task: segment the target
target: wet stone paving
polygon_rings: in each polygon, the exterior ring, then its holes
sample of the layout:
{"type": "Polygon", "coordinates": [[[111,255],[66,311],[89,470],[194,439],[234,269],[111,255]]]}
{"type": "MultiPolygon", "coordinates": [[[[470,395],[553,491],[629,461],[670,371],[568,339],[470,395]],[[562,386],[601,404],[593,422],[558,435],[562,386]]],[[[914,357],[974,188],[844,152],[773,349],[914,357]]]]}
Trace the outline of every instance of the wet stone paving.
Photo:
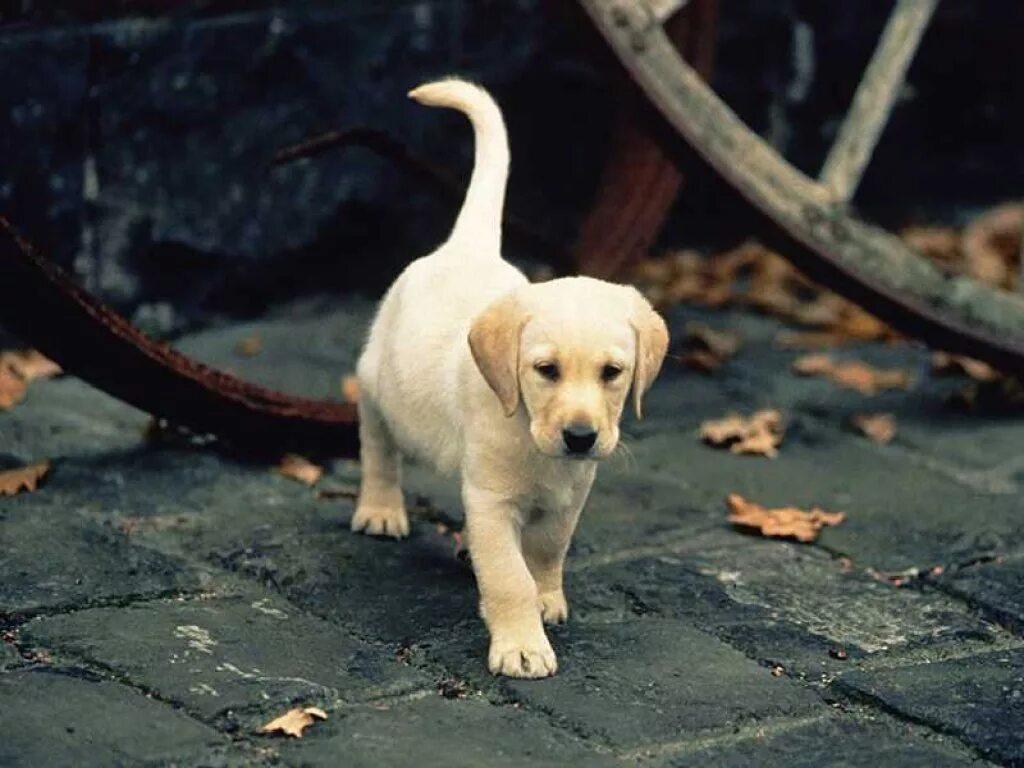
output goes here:
{"type": "MultiPolygon", "coordinates": [[[[913,388],[869,397],[789,372],[797,352],[772,345],[780,325],[760,316],[678,309],[669,312],[675,334],[692,318],[741,332],[745,348],[712,377],[669,362],[648,400],[646,421],[624,423],[626,450],[604,464],[573,545],[566,576],[571,622],[550,632],[561,668],[552,680],[524,681],[492,677],[485,668],[486,634],[477,616],[474,580],[452,534],[462,520],[457,488],[414,466],[406,474],[414,532],[403,543],[352,535],[348,529],[359,466],[339,459],[320,482],[327,498],[262,466],[236,460],[210,449],[143,439],[149,418],[68,376],[32,384],[25,401],[0,415],[0,462],[7,467],[47,458],[53,469],[38,491],[0,501],[0,766],[482,766],[556,765],[873,766],[1024,765],[1024,423],[1019,416],[963,413],[948,406],[950,391],[964,383],[930,377],[927,350],[911,344],[851,346],[835,353],[913,372],[913,388]],[[734,492],[760,503],[843,510],[848,518],[809,545],[737,532],[726,521],[725,496],[734,492]],[[695,431],[702,420],[763,407],[780,408],[788,427],[778,458],[738,456],[701,444],[695,431]],[[294,706],[318,706],[328,714],[297,739],[259,734],[258,727],[294,706]],[[848,429],[851,413],[891,411],[899,427],[892,444],[876,444],[848,429]]],[[[301,302],[256,321],[194,334],[177,343],[185,352],[268,386],[313,397],[339,397],[339,378],[351,370],[372,303],[349,299],[301,302]],[[240,356],[237,344],[257,334],[262,352],[240,356]]]]}

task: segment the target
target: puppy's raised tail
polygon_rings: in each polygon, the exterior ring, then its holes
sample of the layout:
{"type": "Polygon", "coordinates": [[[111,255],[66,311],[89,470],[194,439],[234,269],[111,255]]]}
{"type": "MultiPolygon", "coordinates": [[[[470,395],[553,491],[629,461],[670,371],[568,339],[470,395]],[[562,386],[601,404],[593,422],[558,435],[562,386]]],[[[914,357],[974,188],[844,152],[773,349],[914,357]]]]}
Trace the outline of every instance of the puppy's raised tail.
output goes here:
{"type": "Polygon", "coordinates": [[[448,240],[448,244],[470,252],[477,252],[483,256],[500,256],[503,211],[509,165],[509,153],[506,129],[500,109],[490,95],[481,87],[456,78],[450,78],[427,83],[409,92],[409,97],[424,105],[456,109],[464,113],[473,125],[475,140],[475,159],[471,180],[461,209],[448,240]]]}

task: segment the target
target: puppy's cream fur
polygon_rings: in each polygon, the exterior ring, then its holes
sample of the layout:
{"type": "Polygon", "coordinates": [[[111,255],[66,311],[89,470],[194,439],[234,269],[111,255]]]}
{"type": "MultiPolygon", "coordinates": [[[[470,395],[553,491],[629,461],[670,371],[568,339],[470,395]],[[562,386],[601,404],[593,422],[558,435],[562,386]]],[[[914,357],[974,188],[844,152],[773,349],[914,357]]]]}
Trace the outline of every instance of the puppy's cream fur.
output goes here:
{"type": "Polygon", "coordinates": [[[595,475],[596,461],[610,454],[619,440],[618,424],[630,386],[638,416],[643,395],[660,368],[669,341],[665,324],[635,289],[581,277],[530,285],[524,275],[501,258],[501,223],[509,161],[506,132],[500,110],[484,89],[454,78],[425,84],[409,94],[421,104],[453,108],[467,114],[476,135],[475,166],[465,200],[449,239],[433,253],[408,265],[382,301],[357,368],[363,477],[352,529],[403,538],[410,530],[400,487],[400,456],[418,459],[447,474],[461,474],[468,544],[481,595],[481,613],[491,634],[488,664],[492,673],[541,678],[556,672],[556,658],[541,623],[565,621],[568,609],[562,586],[563,560],[595,475]]]}

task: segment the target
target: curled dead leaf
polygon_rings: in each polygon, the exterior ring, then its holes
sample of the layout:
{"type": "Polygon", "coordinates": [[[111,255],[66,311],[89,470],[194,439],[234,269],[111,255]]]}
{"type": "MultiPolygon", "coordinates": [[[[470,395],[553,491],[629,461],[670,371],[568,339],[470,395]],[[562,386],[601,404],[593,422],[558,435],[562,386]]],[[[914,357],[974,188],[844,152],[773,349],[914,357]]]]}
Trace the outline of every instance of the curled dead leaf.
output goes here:
{"type": "Polygon", "coordinates": [[[703,323],[689,321],[685,328],[685,342],[687,349],[681,357],[683,363],[693,368],[707,372],[712,372],[718,369],[723,363],[736,354],[742,343],[739,335],[732,331],[715,329],[703,323]]]}
{"type": "Polygon", "coordinates": [[[0,410],[5,410],[13,406],[22,399],[27,388],[27,383],[10,368],[0,364],[0,410]]]}
{"type": "Polygon", "coordinates": [[[896,422],[893,414],[881,413],[867,413],[863,414],[854,414],[851,418],[851,424],[862,434],[877,443],[888,444],[894,439],[896,432],[896,422]]]}
{"type": "Polygon", "coordinates": [[[354,375],[347,375],[342,378],[341,385],[341,391],[345,402],[352,403],[358,403],[360,391],[358,376],[354,375]]]}
{"type": "MultiPolygon", "coordinates": [[[[635,280],[651,301],[660,307],[683,301],[714,307],[729,305],[748,306],[793,322],[831,332],[830,336],[819,339],[837,343],[846,340],[894,338],[895,334],[883,323],[853,304],[811,282],[777,253],[754,241],[748,241],[730,251],[705,257],[693,251],[678,251],[659,258],[644,261],[636,266],[635,280]]],[[[707,360],[695,356],[694,364],[704,367],[707,360]]]]}
{"type": "Polygon", "coordinates": [[[909,389],[912,383],[912,378],[909,372],[901,369],[878,369],[859,361],[849,361],[837,362],[827,355],[820,354],[802,356],[793,362],[792,368],[796,373],[806,376],[822,376],[828,378],[841,387],[852,389],[866,395],[874,395],[881,391],[892,389],[909,389]]]}
{"type": "Polygon", "coordinates": [[[942,226],[910,226],[900,232],[900,237],[908,246],[922,255],[951,271],[956,272],[962,271],[962,263],[963,257],[960,234],[954,228],[942,226]]]}
{"type": "Polygon", "coordinates": [[[58,365],[35,350],[13,351],[0,352],[0,411],[11,407],[23,398],[29,383],[37,379],[48,378],[62,373],[58,365]]]}
{"type": "Polygon", "coordinates": [[[1022,230],[1024,226],[1024,204],[1014,202],[1000,205],[973,219],[963,231],[962,246],[967,274],[982,282],[998,287],[1013,289],[1018,280],[1022,230]]]}
{"type": "Polygon", "coordinates": [[[307,459],[297,454],[285,454],[276,468],[277,472],[283,476],[311,486],[315,485],[323,475],[323,468],[311,462],[307,459]]]}
{"type": "Polygon", "coordinates": [[[733,453],[759,455],[774,458],[778,453],[777,449],[783,440],[784,428],[781,412],[773,409],[761,409],[748,418],[735,414],[728,414],[722,419],[704,421],[700,427],[700,438],[712,445],[726,447],[733,453]]]}
{"type": "Polygon", "coordinates": [[[756,530],[766,537],[794,538],[804,543],[815,541],[823,527],[837,525],[845,521],[845,514],[828,512],[816,507],[808,512],[792,507],[769,509],[748,500],[737,494],[731,494],[726,498],[730,511],[728,521],[737,526],[756,530]]]}
{"type": "Polygon", "coordinates": [[[679,357],[679,361],[686,366],[692,369],[706,373],[712,373],[718,370],[721,366],[723,361],[711,353],[705,350],[698,349],[686,352],[679,357]]]}
{"type": "Polygon", "coordinates": [[[693,347],[704,349],[722,359],[726,359],[736,354],[742,344],[740,336],[733,331],[716,329],[703,323],[691,322],[686,323],[685,330],[686,339],[693,347]]]}
{"type": "Polygon", "coordinates": [[[994,381],[1000,378],[1000,373],[985,362],[964,356],[939,351],[932,354],[931,359],[931,369],[934,375],[942,375],[965,374],[977,381],[986,382],[994,381]]]}
{"type": "Polygon", "coordinates": [[[317,720],[325,720],[329,717],[324,710],[316,707],[306,707],[304,708],[294,708],[277,718],[265,724],[258,729],[258,733],[281,733],[296,738],[301,738],[305,730],[317,720]]]}
{"type": "Polygon", "coordinates": [[[35,350],[21,351],[0,353],[0,364],[4,364],[11,369],[27,383],[37,379],[48,378],[59,375],[62,371],[59,365],[35,350]]]}
{"type": "Polygon", "coordinates": [[[22,492],[34,492],[37,488],[39,483],[48,472],[51,464],[46,460],[27,466],[0,472],[0,496],[12,496],[22,492]]]}

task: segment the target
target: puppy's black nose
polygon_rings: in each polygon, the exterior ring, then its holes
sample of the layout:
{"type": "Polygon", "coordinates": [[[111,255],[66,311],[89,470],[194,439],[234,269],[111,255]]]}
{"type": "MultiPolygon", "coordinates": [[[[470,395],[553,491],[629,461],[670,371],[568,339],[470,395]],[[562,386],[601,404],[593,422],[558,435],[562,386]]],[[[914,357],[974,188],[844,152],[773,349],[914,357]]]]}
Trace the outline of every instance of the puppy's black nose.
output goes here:
{"type": "Polygon", "coordinates": [[[571,424],[561,432],[568,454],[581,455],[588,453],[595,443],[597,439],[597,433],[589,424],[571,424]]]}

